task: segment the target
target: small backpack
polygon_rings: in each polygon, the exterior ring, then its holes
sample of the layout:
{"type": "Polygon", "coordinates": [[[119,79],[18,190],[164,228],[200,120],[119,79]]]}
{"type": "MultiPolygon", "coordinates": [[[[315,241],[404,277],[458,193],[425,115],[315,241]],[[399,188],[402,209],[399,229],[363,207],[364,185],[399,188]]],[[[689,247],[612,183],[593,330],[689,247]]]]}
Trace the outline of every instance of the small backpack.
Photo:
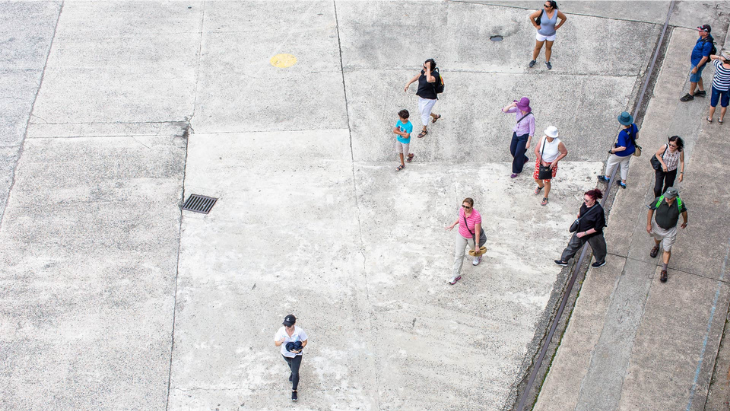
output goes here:
{"type": "Polygon", "coordinates": [[[705,43],[709,42],[712,44],[712,48],[710,54],[711,55],[717,55],[717,49],[715,45],[714,38],[710,36],[709,36],[702,42],[705,43]]]}
{"type": "Polygon", "coordinates": [[[438,80],[434,83],[435,91],[438,95],[439,94],[444,92],[444,87],[445,87],[443,78],[440,74],[440,73],[437,67],[435,71],[438,75],[438,80]]]}

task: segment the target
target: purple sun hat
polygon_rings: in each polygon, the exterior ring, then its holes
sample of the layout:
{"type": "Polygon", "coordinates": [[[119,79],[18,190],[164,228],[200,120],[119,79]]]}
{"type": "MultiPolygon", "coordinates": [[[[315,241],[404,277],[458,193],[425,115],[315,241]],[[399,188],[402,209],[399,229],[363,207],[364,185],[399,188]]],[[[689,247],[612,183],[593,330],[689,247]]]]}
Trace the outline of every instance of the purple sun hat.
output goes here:
{"type": "Polygon", "coordinates": [[[519,101],[515,100],[517,108],[523,111],[528,113],[531,112],[530,102],[529,98],[525,97],[522,97],[519,101]]]}

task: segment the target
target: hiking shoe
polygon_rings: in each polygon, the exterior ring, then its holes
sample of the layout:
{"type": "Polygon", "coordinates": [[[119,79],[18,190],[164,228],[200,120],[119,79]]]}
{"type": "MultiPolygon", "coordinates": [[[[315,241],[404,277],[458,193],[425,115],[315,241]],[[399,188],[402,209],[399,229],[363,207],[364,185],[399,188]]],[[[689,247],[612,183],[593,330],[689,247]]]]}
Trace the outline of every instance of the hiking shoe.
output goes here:
{"type": "Polygon", "coordinates": [[[599,175],[597,177],[599,181],[608,182],[610,181],[610,178],[604,175],[599,175]]]}
{"type": "Polygon", "coordinates": [[[662,283],[666,283],[668,278],[668,274],[667,270],[662,270],[661,273],[660,280],[662,283]]]}
{"type": "Polygon", "coordinates": [[[596,268],[601,267],[606,265],[606,261],[604,260],[605,261],[598,263],[600,262],[594,262],[592,265],[592,267],[596,268]]]}
{"type": "Polygon", "coordinates": [[[694,99],[694,96],[688,93],[686,95],[680,98],[680,101],[685,102],[686,102],[690,101],[694,99]]]}
{"type": "Polygon", "coordinates": [[[658,254],[659,250],[659,245],[655,245],[651,250],[650,252],[650,256],[651,258],[655,258],[658,254]]]}
{"type": "Polygon", "coordinates": [[[551,70],[552,68],[552,64],[550,62],[546,62],[546,68],[547,66],[548,70],[551,70]]]}
{"type": "Polygon", "coordinates": [[[560,266],[564,267],[568,265],[568,263],[561,260],[554,260],[555,264],[559,265],[560,266]]]}
{"type": "Polygon", "coordinates": [[[479,265],[480,261],[481,261],[481,257],[475,257],[473,261],[473,266],[475,266],[479,265]]]}
{"type": "Polygon", "coordinates": [[[700,91],[696,91],[694,95],[694,96],[699,97],[706,97],[706,90],[702,90],[700,91]]]}
{"type": "Polygon", "coordinates": [[[292,397],[291,397],[293,402],[296,402],[298,400],[297,391],[292,391],[292,397]]]}
{"type": "Polygon", "coordinates": [[[451,278],[453,279],[448,282],[452,285],[455,285],[457,281],[458,282],[461,278],[461,276],[456,276],[458,277],[451,278]]]}
{"type": "Polygon", "coordinates": [[[529,68],[533,68],[535,66],[536,62],[536,60],[533,60],[529,62],[528,66],[529,68]]]}
{"type": "Polygon", "coordinates": [[[627,185],[625,183],[621,182],[618,183],[621,188],[626,189],[627,187],[627,185]]]}

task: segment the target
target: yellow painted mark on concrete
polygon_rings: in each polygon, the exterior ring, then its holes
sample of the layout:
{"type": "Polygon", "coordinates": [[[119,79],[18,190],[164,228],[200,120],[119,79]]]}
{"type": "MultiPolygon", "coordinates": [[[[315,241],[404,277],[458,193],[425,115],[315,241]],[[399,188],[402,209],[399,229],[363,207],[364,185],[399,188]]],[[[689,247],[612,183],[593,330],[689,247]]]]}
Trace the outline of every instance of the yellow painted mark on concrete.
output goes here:
{"type": "Polygon", "coordinates": [[[297,60],[295,56],[290,54],[277,54],[270,59],[270,64],[275,67],[282,68],[287,68],[292,66],[296,64],[297,60]]]}

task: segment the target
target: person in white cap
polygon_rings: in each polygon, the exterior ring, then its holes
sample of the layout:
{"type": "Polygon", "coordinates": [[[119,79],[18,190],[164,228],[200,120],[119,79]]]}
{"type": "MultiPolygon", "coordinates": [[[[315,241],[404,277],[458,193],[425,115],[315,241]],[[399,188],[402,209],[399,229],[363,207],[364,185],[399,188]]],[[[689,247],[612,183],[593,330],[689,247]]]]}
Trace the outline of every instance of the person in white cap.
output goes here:
{"type": "Polygon", "coordinates": [[[281,348],[281,353],[285,360],[289,366],[291,373],[289,379],[292,383],[292,401],[296,402],[298,399],[297,390],[299,379],[299,371],[303,357],[302,352],[307,344],[308,337],[304,330],[295,325],[297,318],[291,314],[286,316],[283,322],[283,326],[276,332],[274,340],[276,346],[281,348]]]}
{"type": "Polygon", "coordinates": [[[558,162],[566,156],[568,152],[565,146],[558,137],[559,136],[558,129],[554,126],[549,126],[544,131],[544,136],[535,147],[536,161],[533,177],[538,185],[533,194],[538,195],[544,188],[545,190],[541,205],[544,206],[548,204],[548,198],[551,187],[551,179],[555,177],[558,169],[558,162]],[[549,172],[540,176],[540,167],[549,168],[549,172]]]}

